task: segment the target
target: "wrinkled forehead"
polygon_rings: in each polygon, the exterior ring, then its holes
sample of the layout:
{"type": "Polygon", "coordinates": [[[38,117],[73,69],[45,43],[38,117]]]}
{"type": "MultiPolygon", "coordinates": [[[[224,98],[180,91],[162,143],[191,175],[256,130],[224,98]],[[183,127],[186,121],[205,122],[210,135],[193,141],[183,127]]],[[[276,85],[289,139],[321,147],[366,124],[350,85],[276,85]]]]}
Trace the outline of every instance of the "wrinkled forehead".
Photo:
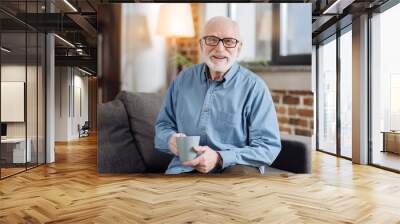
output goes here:
{"type": "Polygon", "coordinates": [[[219,37],[220,38],[234,38],[239,39],[239,28],[237,24],[235,22],[227,20],[222,20],[220,21],[212,21],[206,24],[205,28],[204,29],[204,35],[202,36],[210,36],[210,35],[219,37]]]}

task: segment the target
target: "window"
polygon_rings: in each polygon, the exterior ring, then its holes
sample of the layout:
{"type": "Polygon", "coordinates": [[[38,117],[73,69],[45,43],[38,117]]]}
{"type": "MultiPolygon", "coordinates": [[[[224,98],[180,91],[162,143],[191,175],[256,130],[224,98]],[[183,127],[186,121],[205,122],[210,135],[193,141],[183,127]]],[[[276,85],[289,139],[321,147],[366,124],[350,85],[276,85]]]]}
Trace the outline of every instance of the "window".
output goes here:
{"type": "Polygon", "coordinates": [[[311,37],[312,31],[311,22],[311,4],[303,3],[282,3],[278,4],[264,3],[248,3],[244,4],[240,3],[215,3],[206,5],[206,20],[216,15],[225,15],[230,17],[238,22],[241,29],[241,36],[246,47],[242,48],[239,60],[249,62],[260,62],[275,65],[311,65],[311,37]],[[228,10],[223,10],[225,6],[228,10]]]}
{"type": "Polygon", "coordinates": [[[400,21],[400,5],[397,5],[379,14],[375,14],[371,19],[371,38],[372,42],[371,67],[371,92],[370,111],[372,147],[371,160],[372,164],[378,165],[397,170],[400,170],[400,131],[400,105],[399,101],[400,91],[400,64],[398,60],[398,52],[400,52],[400,32],[393,27],[398,27],[398,21],[400,21]]]}
{"type": "Polygon", "coordinates": [[[334,35],[333,37],[326,41],[326,43],[321,44],[318,49],[318,86],[318,103],[317,107],[318,115],[318,131],[317,135],[318,149],[324,151],[331,153],[336,153],[336,136],[337,130],[336,125],[336,88],[336,40],[334,35]]]}
{"type": "Polygon", "coordinates": [[[340,151],[341,156],[352,158],[352,38],[351,25],[347,30],[343,31],[343,33],[340,37],[340,136],[341,134],[340,142],[341,146],[340,151]]]}
{"type": "Polygon", "coordinates": [[[272,59],[273,64],[311,64],[311,30],[312,30],[310,20],[311,22],[311,4],[296,4],[292,3],[290,4],[275,4],[274,9],[273,24],[279,25],[274,28],[273,33],[276,41],[273,42],[273,55],[272,59]]]}

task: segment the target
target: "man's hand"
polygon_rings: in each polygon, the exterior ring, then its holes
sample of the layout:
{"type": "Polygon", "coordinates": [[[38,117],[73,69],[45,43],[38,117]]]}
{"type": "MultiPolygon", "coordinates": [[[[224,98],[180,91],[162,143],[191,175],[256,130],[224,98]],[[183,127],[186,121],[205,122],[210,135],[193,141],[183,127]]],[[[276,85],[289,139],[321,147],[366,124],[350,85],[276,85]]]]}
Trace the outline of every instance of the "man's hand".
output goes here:
{"type": "Polygon", "coordinates": [[[169,148],[172,153],[176,156],[178,156],[179,153],[177,148],[176,139],[178,137],[182,137],[187,136],[183,133],[174,133],[171,137],[169,141],[169,148]]]}
{"type": "Polygon", "coordinates": [[[198,153],[202,153],[201,155],[196,158],[192,160],[183,162],[182,165],[187,166],[191,166],[195,168],[198,171],[202,173],[207,173],[209,172],[218,165],[220,158],[220,157],[219,153],[212,149],[207,146],[195,146],[197,147],[193,147],[193,150],[198,153]]]}

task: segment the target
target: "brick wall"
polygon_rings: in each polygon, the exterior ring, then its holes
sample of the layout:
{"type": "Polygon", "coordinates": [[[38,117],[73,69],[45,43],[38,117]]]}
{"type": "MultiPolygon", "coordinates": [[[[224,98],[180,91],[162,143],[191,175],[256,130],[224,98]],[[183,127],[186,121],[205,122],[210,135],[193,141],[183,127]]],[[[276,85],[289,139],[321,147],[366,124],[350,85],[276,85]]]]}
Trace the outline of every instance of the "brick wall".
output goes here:
{"type": "Polygon", "coordinates": [[[281,133],[298,135],[307,136],[312,136],[314,123],[313,115],[314,117],[313,104],[314,106],[313,93],[310,91],[294,91],[276,90],[272,90],[271,92],[273,100],[274,101],[277,114],[280,131],[281,133]]]}

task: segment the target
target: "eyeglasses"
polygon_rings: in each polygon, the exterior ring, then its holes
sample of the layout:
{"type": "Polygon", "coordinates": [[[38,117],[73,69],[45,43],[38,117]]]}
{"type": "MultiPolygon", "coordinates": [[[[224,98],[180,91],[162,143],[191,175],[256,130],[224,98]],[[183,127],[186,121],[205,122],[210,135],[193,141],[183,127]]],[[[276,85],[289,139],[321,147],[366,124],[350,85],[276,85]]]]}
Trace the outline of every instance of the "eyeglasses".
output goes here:
{"type": "Polygon", "coordinates": [[[202,38],[204,41],[206,45],[211,46],[216,46],[218,45],[221,40],[222,42],[224,47],[229,48],[235,48],[239,40],[232,38],[222,38],[222,39],[215,36],[206,36],[202,38]]]}

